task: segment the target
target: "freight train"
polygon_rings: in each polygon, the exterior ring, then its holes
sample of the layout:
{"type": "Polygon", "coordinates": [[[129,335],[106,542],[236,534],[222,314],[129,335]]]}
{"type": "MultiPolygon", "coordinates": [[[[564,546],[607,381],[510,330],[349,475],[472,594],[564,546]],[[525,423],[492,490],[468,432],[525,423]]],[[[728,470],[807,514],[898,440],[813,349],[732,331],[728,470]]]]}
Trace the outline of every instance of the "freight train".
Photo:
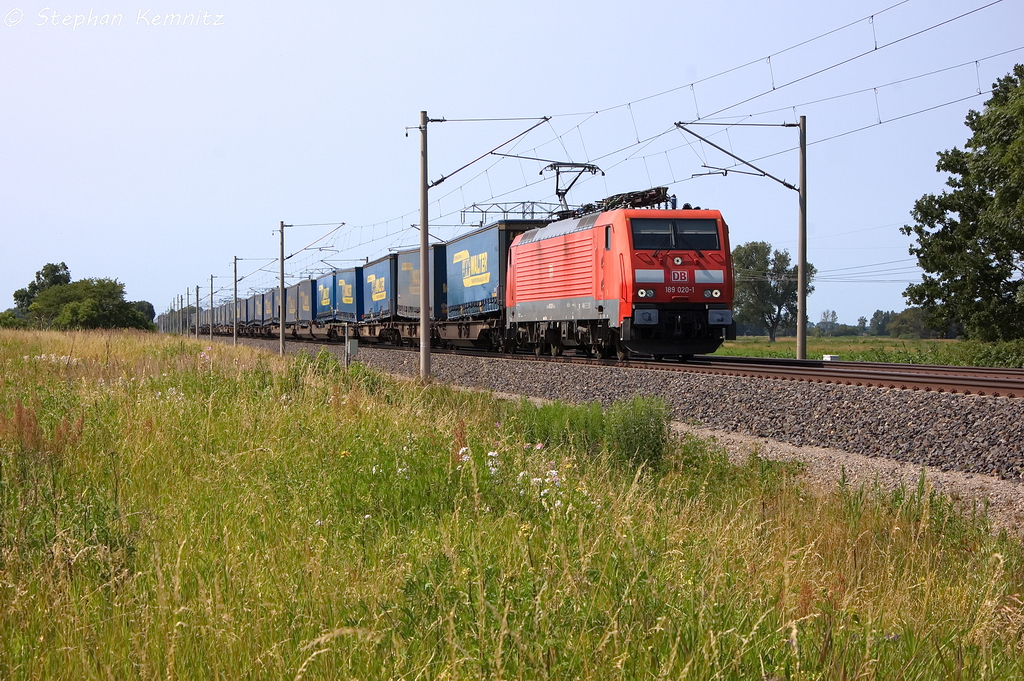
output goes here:
{"type": "MultiPolygon", "coordinates": [[[[716,350],[724,340],[736,338],[732,316],[733,270],[727,225],[719,211],[684,206],[678,210],[663,187],[600,201],[591,212],[550,220],[504,219],[430,248],[430,308],[426,328],[435,347],[472,347],[499,352],[527,351],[558,356],[567,351],[590,356],[625,359],[634,354],[683,359],[716,350]]],[[[287,287],[282,307],[278,289],[237,301],[234,319],[230,303],[198,312],[199,331],[231,334],[235,318],[241,336],[276,337],[282,323],[290,337],[332,340],[347,337],[365,342],[418,345],[421,331],[420,251],[414,250],[389,254],[362,266],[343,269],[287,287]]]]}

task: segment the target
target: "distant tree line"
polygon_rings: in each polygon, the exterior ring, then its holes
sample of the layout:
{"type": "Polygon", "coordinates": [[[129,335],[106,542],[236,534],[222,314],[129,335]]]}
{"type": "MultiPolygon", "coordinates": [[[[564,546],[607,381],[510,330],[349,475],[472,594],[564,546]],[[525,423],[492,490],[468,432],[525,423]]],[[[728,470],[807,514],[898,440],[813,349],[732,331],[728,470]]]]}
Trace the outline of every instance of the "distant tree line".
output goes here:
{"type": "Polygon", "coordinates": [[[59,330],[113,328],[154,329],[155,308],[147,301],[125,301],[124,285],[115,279],[101,278],[90,278],[74,281],[66,264],[62,262],[58,264],[49,263],[36,273],[35,279],[24,288],[13,292],[15,307],[0,313],[0,328],[50,328],[59,330]]]}

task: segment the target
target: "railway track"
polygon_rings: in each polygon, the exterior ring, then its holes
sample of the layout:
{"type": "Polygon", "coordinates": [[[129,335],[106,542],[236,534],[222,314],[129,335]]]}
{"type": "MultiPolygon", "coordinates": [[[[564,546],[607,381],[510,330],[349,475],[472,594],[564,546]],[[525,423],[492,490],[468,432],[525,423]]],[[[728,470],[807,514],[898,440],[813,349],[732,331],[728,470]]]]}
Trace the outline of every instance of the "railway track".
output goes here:
{"type": "MultiPolygon", "coordinates": [[[[735,376],[804,381],[868,387],[930,391],[969,395],[988,395],[1000,397],[1024,397],[1024,370],[975,367],[962,367],[861,362],[836,362],[832,361],[701,356],[672,368],[679,370],[735,376]]],[[[663,363],[634,362],[645,367],[663,365],[663,363]]]]}
{"type": "MultiPolygon", "coordinates": [[[[568,363],[624,367],[782,380],[957,394],[1017,398],[1024,397],[1024,369],[1012,369],[883,363],[716,356],[696,356],[685,363],[635,359],[624,362],[576,356],[536,357],[531,354],[500,355],[472,350],[432,349],[433,354],[461,354],[540,362],[568,363]]],[[[401,352],[419,352],[419,347],[371,346],[401,352]]],[[[291,338],[289,342],[323,344],[322,341],[291,338]]]]}

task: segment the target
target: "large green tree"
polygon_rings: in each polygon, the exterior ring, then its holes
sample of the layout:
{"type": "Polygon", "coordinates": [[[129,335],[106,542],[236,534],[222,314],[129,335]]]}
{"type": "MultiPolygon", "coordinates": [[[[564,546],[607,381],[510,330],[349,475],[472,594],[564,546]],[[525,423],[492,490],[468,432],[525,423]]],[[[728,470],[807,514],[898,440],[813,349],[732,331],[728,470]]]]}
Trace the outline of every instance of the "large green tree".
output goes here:
{"type": "Polygon", "coordinates": [[[912,303],[922,306],[931,327],[946,328],[959,322],[967,336],[990,341],[1024,337],[1024,297],[1021,293],[1024,274],[1024,65],[1015,65],[1013,72],[997,81],[982,113],[970,110],[965,121],[972,133],[963,150],[956,148],[938,153],[937,169],[950,175],[946,182],[950,189],[939,195],[928,194],[916,201],[912,213],[915,225],[902,227],[903,233],[916,236],[918,243],[909,249],[926,273],[921,282],[908,287],[903,295],[912,303]]]}
{"type": "Polygon", "coordinates": [[[151,329],[152,325],[145,313],[140,311],[135,304],[124,300],[124,285],[116,280],[102,279],[85,279],[59,286],[50,287],[38,294],[29,308],[29,317],[40,325],[59,329],[127,328],[151,329]]]}
{"type": "MultiPolygon", "coordinates": [[[[736,278],[734,307],[737,321],[742,324],[759,325],[767,330],[770,342],[774,342],[779,328],[795,327],[797,319],[797,267],[792,265],[788,251],[773,250],[769,242],[757,241],[739,245],[732,251],[736,278]]],[[[815,289],[810,284],[817,270],[808,262],[806,294],[810,294],[815,289]]]]}
{"type": "Polygon", "coordinates": [[[62,262],[58,264],[48,263],[43,266],[41,270],[36,272],[35,279],[24,288],[14,292],[13,296],[17,309],[22,312],[26,312],[39,293],[51,287],[69,284],[72,278],[66,263],[62,262]]]}

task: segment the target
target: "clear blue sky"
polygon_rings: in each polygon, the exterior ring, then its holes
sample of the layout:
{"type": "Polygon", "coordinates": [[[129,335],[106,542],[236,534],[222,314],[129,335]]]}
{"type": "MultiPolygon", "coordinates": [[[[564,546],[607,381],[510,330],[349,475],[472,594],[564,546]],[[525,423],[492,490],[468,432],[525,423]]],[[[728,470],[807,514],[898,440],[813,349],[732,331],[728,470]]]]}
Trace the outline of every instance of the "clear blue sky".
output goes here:
{"type": "MultiPolygon", "coordinates": [[[[26,285],[44,263],[65,261],[74,277],[114,277],[125,283],[129,300],[149,299],[160,312],[188,288],[200,285],[205,298],[214,273],[219,297],[230,295],[232,258],[275,258],[277,223],[329,225],[287,229],[288,275],[299,276],[417,242],[419,152],[418,111],[440,118],[554,117],[502,151],[554,160],[596,163],[606,174],[580,180],[569,199],[578,204],[623,191],[667,184],[680,201],[721,210],[731,226],[733,245],[763,239],[796,255],[797,194],[768,179],[737,173],[690,177],[734,162],[673,128],[675,121],[785,123],[808,119],[809,259],[820,271],[808,310],[812,322],[831,308],[848,324],[879,309],[904,309],[903,289],[919,277],[900,231],[917,197],[941,190],[946,179],[935,171],[936,152],[966,142],[965,114],[982,107],[992,82],[1024,58],[1024,0],[923,0],[828,3],[802,0],[717,2],[332,2],[70,2],[0,3],[0,80],[4,92],[2,154],[0,309],[14,305],[9,293],[26,285]],[[320,250],[296,251],[325,235],[320,250]]],[[[432,233],[447,240],[480,218],[461,214],[470,203],[554,199],[554,177],[539,174],[543,163],[489,157],[431,190],[432,233]]],[[[430,128],[430,176],[437,180],[532,125],[529,121],[434,123],[430,128]]],[[[797,131],[789,128],[693,128],[781,179],[798,181],[797,131]]],[[[241,293],[275,285],[276,262],[240,262],[241,293]]]]}

